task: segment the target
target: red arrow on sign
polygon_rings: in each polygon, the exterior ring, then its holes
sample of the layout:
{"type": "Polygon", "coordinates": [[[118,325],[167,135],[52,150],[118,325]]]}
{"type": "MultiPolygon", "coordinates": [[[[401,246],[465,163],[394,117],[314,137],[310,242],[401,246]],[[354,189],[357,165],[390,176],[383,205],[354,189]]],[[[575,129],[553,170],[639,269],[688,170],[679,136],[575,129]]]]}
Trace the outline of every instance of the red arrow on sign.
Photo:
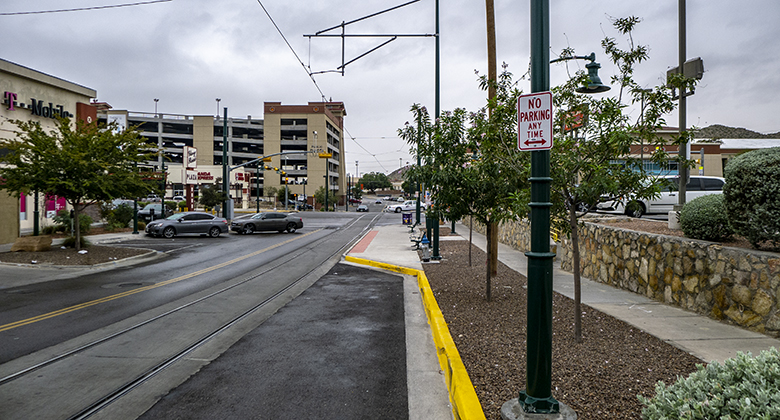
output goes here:
{"type": "Polygon", "coordinates": [[[524,143],[526,146],[538,144],[545,144],[546,142],[546,140],[542,139],[538,140],[526,140],[524,143]]]}

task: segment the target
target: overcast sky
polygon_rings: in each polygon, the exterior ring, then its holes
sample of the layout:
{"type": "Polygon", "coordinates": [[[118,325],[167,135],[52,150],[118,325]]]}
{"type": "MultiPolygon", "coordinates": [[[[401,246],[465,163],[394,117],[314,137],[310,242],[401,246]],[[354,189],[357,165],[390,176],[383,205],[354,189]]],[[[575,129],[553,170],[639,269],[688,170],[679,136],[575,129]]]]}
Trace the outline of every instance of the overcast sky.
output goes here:
{"type": "MultiPolygon", "coordinates": [[[[137,6],[39,14],[10,14],[14,13],[127,4],[138,0],[1,0],[0,11],[1,58],[98,90],[98,100],[110,103],[114,108],[153,113],[155,98],[159,98],[158,112],[180,114],[215,115],[217,97],[232,117],[262,116],[264,100],[298,105],[324,98],[346,103],[345,138],[347,172],[354,173],[357,160],[360,174],[374,171],[388,173],[413,160],[397,132],[410,118],[409,108],[416,102],[434,109],[434,42],[432,37],[400,38],[347,66],[345,75],[330,73],[315,75],[316,86],[256,0],[178,0],[137,6]]],[[[714,124],[742,127],[764,133],[780,131],[780,69],[777,62],[780,55],[780,0],[687,0],[687,57],[702,57],[706,73],[694,96],[688,98],[688,125],[703,127],[714,124]]],[[[636,80],[647,88],[662,84],[667,69],[678,64],[678,1],[550,0],[551,58],[569,45],[581,56],[595,51],[605,83],[614,72],[599,44],[605,36],[616,37],[610,18],[634,15],[642,19],[633,41],[650,47],[650,60],[637,67],[636,80]]],[[[461,107],[474,111],[484,104],[486,94],[479,89],[475,70],[486,73],[485,4],[481,0],[441,0],[441,110],[461,107]]],[[[303,62],[314,71],[332,70],[341,64],[341,43],[339,38],[307,38],[303,36],[405,3],[406,0],[260,0],[303,62]]],[[[518,77],[529,68],[529,1],[495,0],[498,60],[518,77]]],[[[421,1],[346,27],[348,34],[430,34],[434,32],[434,0],[421,1]]],[[[347,62],[385,41],[379,38],[349,38],[346,43],[347,62]]],[[[566,65],[551,65],[551,83],[556,86],[566,79],[566,65]]],[[[571,72],[584,67],[585,61],[568,63],[571,72]]],[[[677,113],[666,116],[669,126],[677,126],[677,113]]],[[[531,85],[525,80],[519,85],[527,93],[531,85]]],[[[625,49],[627,40],[617,38],[625,49]]]]}

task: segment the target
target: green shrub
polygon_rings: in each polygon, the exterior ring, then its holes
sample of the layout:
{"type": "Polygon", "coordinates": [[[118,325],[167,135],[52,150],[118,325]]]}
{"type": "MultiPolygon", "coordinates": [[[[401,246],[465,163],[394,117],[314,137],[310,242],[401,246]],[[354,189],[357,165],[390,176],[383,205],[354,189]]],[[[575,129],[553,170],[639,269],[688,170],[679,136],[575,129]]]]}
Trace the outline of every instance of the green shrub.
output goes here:
{"type": "Polygon", "coordinates": [[[187,202],[185,201],[182,201],[178,202],[178,211],[184,211],[184,210],[187,206],[187,202]]]}
{"type": "MultiPolygon", "coordinates": [[[[75,236],[72,236],[65,238],[62,243],[62,247],[63,246],[70,248],[75,248],[76,240],[75,236]]],[[[89,247],[92,244],[86,239],[84,235],[80,236],[80,247],[81,249],[89,247]]]]}
{"type": "Polygon", "coordinates": [[[711,241],[722,241],[732,236],[733,232],[729,224],[726,209],[724,197],[722,194],[713,194],[699,197],[685,204],[680,215],[680,224],[685,236],[690,238],[711,241]]]}
{"type": "Polygon", "coordinates": [[[780,246],[780,147],[776,148],[756,150],[742,154],[730,160],[725,169],[726,183],[724,189],[727,210],[730,224],[735,232],[749,240],[756,249],[762,241],[768,241],[770,245],[780,246]]]}
{"type": "Polygon", "coordinates": [[[133,207],[123,204],[118,206],[113,210],[109,219],[108,218],[109,224],[115,224],[121,227],[127,227],[132,219],[133,219],[134,211],[133,207]]]}
{"type": "MultiPolygon", "coordinates": [[[[56,230],[60,230],[60,226],[63,231],[71,232],[71,216],[69,211],[65,210],[60,210],[53,220],[59,226],[56,230]]],[[[80,234],[88,233],[94,220],[88,215],[83,213],[79,215],[80,234]]]]}
{"type": "Polygon", "coordinates": [[[780,419],[780,355],[775,347],[768,351],[762,351],[759,356],[752,358],[750,353],[744,354],[739,352],[736,357],[726,360],[722,366],[715,361],[707,366],[697,365],[697,371],[684,378],[680,378],[668,388],[660,381],[655,388],[656,395],[649,399],[638,394],[639,401],[646,407],[642,410],[642,419],[647,420],[674,419],[780,419]]]}

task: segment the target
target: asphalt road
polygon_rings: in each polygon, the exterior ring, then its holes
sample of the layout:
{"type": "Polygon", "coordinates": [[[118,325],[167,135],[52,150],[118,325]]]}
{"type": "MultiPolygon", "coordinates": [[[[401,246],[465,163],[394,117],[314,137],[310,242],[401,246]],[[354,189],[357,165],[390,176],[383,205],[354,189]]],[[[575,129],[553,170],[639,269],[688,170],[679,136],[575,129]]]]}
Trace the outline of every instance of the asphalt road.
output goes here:
{"type": "MultiPolygon", "coordinates": [[[[8,376],[141,322],[161,316],[148,324],[78,355],[0,383],[0,400],[4,401],[1,418],[64,418],[103,397],[106,392],[129,381],[239,315],[259,302],[273,301],[245,322],[242,332],[226,332],[226,344],[215,341],[213,352],[203,356],[203,361],[213,358],[252,327],[260,324],[314,281],[294,283],[314,270],[323,270],[335,263],[333,255],[360,235],[376,214],[312,213],[303,213],[304,228],[293,234],[259,233],[252,235],[224,235],[218,238],[178,237],[172,240],[143,237],[134,240],[132,245],[155,248],[166,252],[166,256],[150,263],[96,273],[88,271],[72,278],[38,283],[26,288],[4,289],[0,297],[0,326],[23,320],[30,321],[0,333],[0,379],[8,376]],[[81,390],[76,396],[73,389],[81,390]]],[[[181,379],[172,379],[169,387],[175,386],[181,379]]],[[[191,374],[186,370],[180,374],[185,378],[191,374]]]]}
{"type": "Polygon", "coordinates": [[[191,420],[228,418],[235,419],[363,419],[367,418],[408,419],[403,291],[403,277],[338,263],[329,273],[193,377],[166,396],[139,419],[146,420],[186,418],[191,420]]]}

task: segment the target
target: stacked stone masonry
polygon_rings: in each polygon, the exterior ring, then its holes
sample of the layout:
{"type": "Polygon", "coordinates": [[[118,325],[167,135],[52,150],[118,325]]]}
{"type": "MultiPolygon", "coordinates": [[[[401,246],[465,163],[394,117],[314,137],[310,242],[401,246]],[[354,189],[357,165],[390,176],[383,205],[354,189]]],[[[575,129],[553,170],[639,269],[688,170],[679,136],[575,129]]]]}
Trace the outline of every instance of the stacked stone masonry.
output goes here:
{"type": "MultiPolygon", "coordinates": [[[[651,299],[744,327],[774,337],[780,337],[780,308],[778,304],[780,293],[780,254],[740,248],[724,247],[716,243],[628,230],[586,222],[580,226],[580,254],[581,273],[586,278],[646,296],[651,299]]],[[[530,231],[528,220],[518,221],[499,225],[499,241],[522,251],[528,251],[530,231]]],[[[557,257],[563,270],[572,271],[572,252],[570,238],[562,238],[557,257]]],[[[484,227],[474,223],[474,230],[484,233],[484,227]]]]}

